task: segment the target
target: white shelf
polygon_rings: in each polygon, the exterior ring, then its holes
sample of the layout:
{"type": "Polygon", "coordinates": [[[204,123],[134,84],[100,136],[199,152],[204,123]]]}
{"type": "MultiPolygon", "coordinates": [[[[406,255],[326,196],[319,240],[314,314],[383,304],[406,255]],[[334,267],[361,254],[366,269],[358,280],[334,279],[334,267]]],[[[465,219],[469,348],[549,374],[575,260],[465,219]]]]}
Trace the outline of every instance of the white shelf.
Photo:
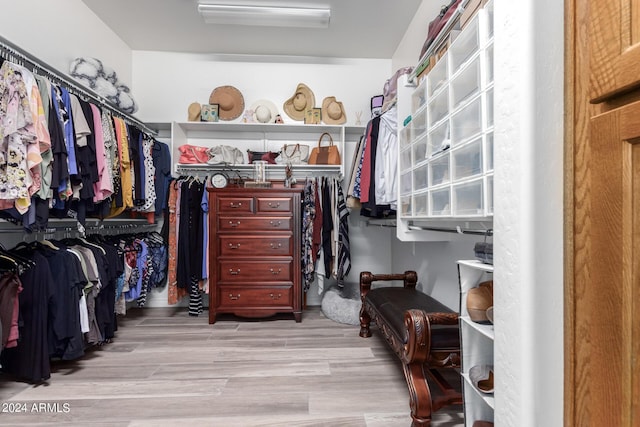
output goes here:
{"type": "MultiPolygon", "coordinates": [[[[253,165],[247,164],[230,165],[208,164],[175,164],[173,172],[177,175],[188,175],[200,172],[208,173],[210,174],[216,171],[229,171],[234,170],[238,172],[241,176],[251,178],[254,169],[253,165]]],[[[299,175],[311,176],[326,175],[339,175],[341,172],[341,165],[306,165],[293,165],[292,169],[294,176],[299,175]]],[[[266,179],[284,179],[284,165],[275,164],[267,164],[266,169],[266,179]]]]}
{"type": "Polygon", "coordinates": [[[464,378],[466,387],[465,390],[471,390],[476,393],[476,395],[482,399],[492,410],[495,409],[495,400],[493,392],[489,394],[481,392],[471,381],[467,373],[463,373],[462,376],[464,378]]]}
{"type": "Polygon", "coordinates": [[[493,273],[495,267],[491,264],[487,264],[482,262],[478,260],[460,260],[456,262],[459,263],[457,264],[464,266],[477,270],[479,270],[488,272],[493,273]]]}
{"type": "Polygon", "coordinates": [[[469,327],[493,341],[495,338],[494,328],[492,324],[482,324],[472,321],[470,317],[466,316],[461,316],[460,321],[465,323],[469,327]]]}
{"type": "MultiPolygon", "coordinates": [[[[285,124],[276,124],[225,122],[172,122],[171,127],[172,163],[172,172],[177,175],[202,173],[209,174],[215,171],[228,171],[234,176],[236,172],[244,178],[252,179],[253,165],[248,163],[247,150],[258,151],[280,151],[284,145],[296,144],[307,145],[310,151],[317,146],[322,133],[330,134],[334,144],[338,148],[342,161],[341,165],[311,165],[307,164],[293,165],[293,177],[300,180],[308,176],[331,175],[340,177],[344,176],[345,141],[357,141],[365,130],[364,126],[285,124]],[[245,163],[232,165],[220,164],[179,164],[180,155],[179,147],[185,144],[190,144],[209,148],[220,145],[228,145],[238,148],[243,154],[245,163]]],[[[285,178],[285,164],[267,165],[267,180],[280,180],[285,178]]],[[[322,146],[329,145],[329,137],[322,140],[322,146]]]]}

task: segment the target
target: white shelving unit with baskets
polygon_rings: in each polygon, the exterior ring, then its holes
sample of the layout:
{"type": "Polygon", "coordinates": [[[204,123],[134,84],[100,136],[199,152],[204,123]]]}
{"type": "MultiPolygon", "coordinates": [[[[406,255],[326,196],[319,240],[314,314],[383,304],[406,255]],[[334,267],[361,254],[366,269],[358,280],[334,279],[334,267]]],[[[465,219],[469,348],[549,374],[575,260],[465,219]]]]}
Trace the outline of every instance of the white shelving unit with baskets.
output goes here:
{"type": "Polygon", "coordinates": [[[425,223],[432,224],[491,223],[493,214],[493,45],[492,2],[488,2],[467,24],[452,42],[446,53],[418,84],[405,79],[405,84],[399,83],[398,98],[405,108],[399,109],[399,118],[407,117],[405,124],[399,131],[399,176],[398,238],[402,240],[415,240],[415,236],[411,236],[410,225],[425,223]]]}
{"type": "Polygon", "coordinates": [[[469,427],[473,426],[474,421],[481,420],[494,422],[494,394],[481,391],[474,385],[469,376],[470,369],[475,366],[487,365],[494,366],[494,329],[493,324],[482,324],[471,320],[466,304],[468,292],[482,282],[493,279],[493,265],[487,264],[477,260],[459,260],[457,264],[460,289],[460,331],[462,362],[461,374],[463,378],[464,413],[465,425],[469,427]]]}

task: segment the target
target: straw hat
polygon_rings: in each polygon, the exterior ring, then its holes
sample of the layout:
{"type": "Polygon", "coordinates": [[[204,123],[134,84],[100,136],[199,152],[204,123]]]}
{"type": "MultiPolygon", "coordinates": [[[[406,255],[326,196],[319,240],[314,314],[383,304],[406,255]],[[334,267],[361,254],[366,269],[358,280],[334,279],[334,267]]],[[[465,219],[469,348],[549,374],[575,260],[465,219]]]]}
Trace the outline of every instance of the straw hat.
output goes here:
{"type": "Polygon", "coordinates": [[[322,120],[325,124],[338,125],[342,124],[346,122],[346,116],[344,108],[342,102],[337,101],[335,97],[331,96],[324,99],[322,105],[322,120]]]}
{"type": "Polygon", "coordinates": [[[189,105],[188,110],[188,121],[200,121],[201,119],[201,106],[199,103],[195,102],[189,105]]]}
{"type": "Polygon", "coordinates": [[[218,115],[220,120],[233,120],[239,117],[244,110],[244,99],[240,91],[235,87],[227,85],[228,86],[219,86],[213,90],[209,98],[209,104],[219,104],[219,111],[218,115]]]}
{"type": "Polygon", "coordinates": [[[270,101],[265,99],[261,99],[253,103],[250,109],[253,111],[253,118],[254,122],[259,123],[274,123],[278,114],[278,110],[275,104],[270,101]]]}
{"type": "Polygon", "coordinates": [[[297,87],[294,95],[285,102],[283,108],[287,115],[292,119],[298,121],[303,121],[307,110],[315,107],[315,97],[311,89],[301,82],[297,87]]]}

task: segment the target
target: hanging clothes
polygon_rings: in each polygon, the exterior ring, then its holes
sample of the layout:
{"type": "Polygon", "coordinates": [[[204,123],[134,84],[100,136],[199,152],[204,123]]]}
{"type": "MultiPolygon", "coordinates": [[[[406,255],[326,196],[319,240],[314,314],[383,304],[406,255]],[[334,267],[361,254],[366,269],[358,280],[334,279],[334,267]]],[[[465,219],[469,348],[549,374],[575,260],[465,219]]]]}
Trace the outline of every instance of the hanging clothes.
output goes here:
{"type": "Polygon", "coordinates": [[[48,309],[55,287],[47,259],[37,251],[27,255],[35,265],[18,276],[23,287],[19,300],[19,309],[21,321],[19,328],[19,334],[21,338],[17,346],[13,348],[5,348],[0,355],[0,361],[3,371],[30,382],[37,383],[48,380],[51,372],[49,358],[48,329],[48,309]]]}
{"type": "Polygon", "coordinates": [[[302,241],[302,257],[303,291],[307,292],[315,278],[315,261],[318,254],[314,254],[314,222],[316,215],[316,181],[313,179],[306,179],[302,197],[302,231],[301,235],[302,241]]]}
{"type": "Polygon", "coordinates": [[[398,144],[397,131],[397,105],[395,105],[381,115],[378,136],[375,171],[375,180],[374,178],[376,204],[381,205],[389,205],[391,210],[396,210],[397,206],[397,193],[396,189],[397,185],[398,144]]]}
{"type": "Polygon", "coordinates": [[[179,212],[177,228],[177,278],[177,286],[187,290],[190,296],[189,315],[196,316],[202,313],[203,307],[201,294],[200,281],[203,277],[202,265],[203,259],[203,236],[204,232],[203,219],[203,212],[201,204],[205,185],[193,176],[186,179],[178,181],[180,186],[179,205],[179,212]]]}
{"type": "Polygon", "coordinates": [[[29,70],[10,61],[3,61],[0,73],[0,138],[6,148],[0,155],[0,216],[23,225],[29,231],[45,230],[50,215],[59,218],[75,218],[83,227],[87,216],[101,218],[116,216],[133,209],[153,224],[156,210],[156,174],[154,160],[163,160],[159,182],[163,185],[162,194],[166,196],[166,186],[170,177],[170,155],[166,145],[155,141],[137,127],[86,100],[86,94],[78,94],[63,85],[51,83],[47,77],[35,75],[29,70]],[[163,156],[154,156],[155,145],[163,156]]]}
{"type": "Polygon", "coordinates": [[[169,212],[167,237],[168,245],[168,271],[167,275],[168,291],[168,304],[173,305],[179,302],[187,293],[184,287],[178,287],[177,276],[177,246],[179,229],[178,225],[179,217],[180,181],[172,181],[168,199],[168,214],[169,212]]]}
{"type": "Polygon", "coordinates": [[[156,195],[155,209],[156,217],[161,215],[166,204],[167,198],[169,191],[169,185],[172,179],[171,174],[171,157],[169,149],[167,145],[156,140],[153,140],[152,158],[155,169],[154,183],[156,195]]]}
{"type": "MultiPolygon", "coordinates": [[[[307,292],[318,274],[326,278],[332,278],[337,280],[339,286],[343,285],[345,276],[349,273],[351,266],[351,259],[348,220],[349,212],[347,208],[340,180],[333,178],[322,177],[307,180],[302,194],[302,256],[303,290],[307,292]]],[[[318,280],[319,293],[323,292],[322,280],[318,280]]]]}
{"type": "Polygon", "coordinates": [[[18,295],[23,289],[19,278],[15,272],[14,271],[4,272],[0,278],[0,352],[5,348],[12,348],[17,346],[17,341],[19,337],[18,325],[19,309],[19,302],[18,295]]]}
{"type": "Polygon", "coordinates": [[[337,203],[338,225],[338,238],[337,265],[336,276],[337,282],[340,287],[344,286],[344,277],[350,272],[351,266],[350,241],[349,236],[349,228],[348,221],[349,211],[347,208],[345,199],[340,185],[338,183],[337,188],[337,203]]]}

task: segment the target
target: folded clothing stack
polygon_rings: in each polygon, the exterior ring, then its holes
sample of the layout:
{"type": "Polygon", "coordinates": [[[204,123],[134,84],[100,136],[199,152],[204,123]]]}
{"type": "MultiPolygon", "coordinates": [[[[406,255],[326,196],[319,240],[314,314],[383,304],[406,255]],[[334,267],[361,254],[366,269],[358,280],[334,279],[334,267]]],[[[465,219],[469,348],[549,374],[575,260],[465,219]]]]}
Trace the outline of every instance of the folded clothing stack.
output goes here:
{"type": "Polygon", "coordinates": [[[484,263],[493,264],[493,244],[485,242],[477,242],[474,247],[475,257],[484,263]]]}

